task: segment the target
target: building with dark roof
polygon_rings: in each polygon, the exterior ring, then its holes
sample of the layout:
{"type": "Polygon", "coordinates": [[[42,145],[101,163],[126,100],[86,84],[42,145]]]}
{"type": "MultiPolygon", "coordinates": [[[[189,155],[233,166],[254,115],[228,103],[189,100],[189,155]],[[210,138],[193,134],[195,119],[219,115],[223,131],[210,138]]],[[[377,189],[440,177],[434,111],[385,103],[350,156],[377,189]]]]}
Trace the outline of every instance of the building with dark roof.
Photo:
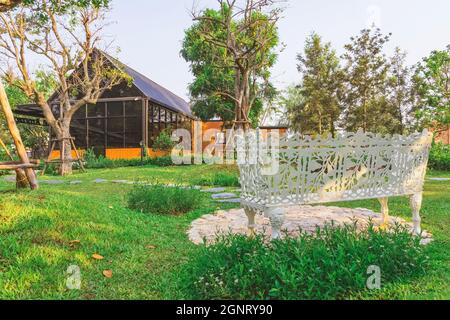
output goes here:
{"type": "MultiPolygon", "coordinates": [[[[194,118],[188,103],[180,97],[140,73],[109,56],[104,54],[112,64],[124,71],[132,80],[131,87],[128,83],[119,85],[104,93],[95,105],[86,105],[78,110],[73,117],[70,130],[77,147],[82,150],[92,149],[98,155],[102,155],[108,158],[132,158],[141,156],[141,143],[149,148],[150,153],[154,152],[152,146],[155,139],[165,128],[184,128],[192,131],[194,118]]],[[[19,115],[44,119],[41,108],[35,105],[21,105],[14,112],[19,115]]],[[[55,115],[59,113],[59,103],[55,92],[51,97],[49,101],[55,115]]]]}

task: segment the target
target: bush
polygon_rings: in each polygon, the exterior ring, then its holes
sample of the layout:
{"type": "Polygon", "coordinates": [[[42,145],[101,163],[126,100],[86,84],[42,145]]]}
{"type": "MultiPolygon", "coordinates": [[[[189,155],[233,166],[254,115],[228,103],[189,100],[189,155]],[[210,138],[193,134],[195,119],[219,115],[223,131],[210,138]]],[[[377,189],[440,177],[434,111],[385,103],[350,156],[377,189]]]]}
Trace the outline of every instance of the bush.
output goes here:
{"type": "Polygon", "coordinates": [[[433,145],[430,154],[429,162],[429,166],[431,169],[438,170],[450,171],[450,146],[444,144],[440,142],[438,143],[433,143],[433,145]]]}
{"type": "Polygon", "coordinates": [[[153,145],[153,149],[157,150],[166,151],[171,151],[176,145],[176,144],[171,138],[170,129],[165,129],[167,130],[162,131],[156,139],[153,145]]]}
{"type": "Polygon", "coordinates": [[[128,207],[131,209],[146,213],[173,215],[180,215],[196,209],[200,207],[205,195],[198,190],[180,187],[170,187],[154,184],[156,185],[138,185],[134,187],[128,195],[128,207]]]}
{"type": "Polygon", "coordinates": [[[196,185],[205,186],[209,186],[232,187],[238,187],[240,186],[239,179],[237,173],[222,172],[218,172],[210,176],[196,178],[192,180],[192,184],[196,185]]]}
{"type": "Polygon", "coordinates": [[[109,159],[102,156],[96,156],[92,150],[87,150],[84,156],[85,162],[85,167],[88,169],[114,168],[127,167],[133,167],[147,165],[152,165],[164,167],[167,166],[172,166],[173,164],[171,156],[159,157],[146,157],[141,160],[140,158],[132,159],[109,159]]]}
{"type": "Polygon", "coordinates": [[[412,237],[404,227],[398,226],[389,231],[375,231],[371,226],[367,231],[359,232],[353,224],[334,229],[329,225],[313,235],[303,234],[297,238],[288,238],[267,244],[261,236],[251,238],[234,235],[220,238],[215,245],[201,247],[199,252],[183,266],[175,279],[177,290],[187,299],[343,299],[350,294],[365,290],[369,265],[375,265],[381,267],[382,285],[424,272],[427,260],[418,238],[412,237]]]}

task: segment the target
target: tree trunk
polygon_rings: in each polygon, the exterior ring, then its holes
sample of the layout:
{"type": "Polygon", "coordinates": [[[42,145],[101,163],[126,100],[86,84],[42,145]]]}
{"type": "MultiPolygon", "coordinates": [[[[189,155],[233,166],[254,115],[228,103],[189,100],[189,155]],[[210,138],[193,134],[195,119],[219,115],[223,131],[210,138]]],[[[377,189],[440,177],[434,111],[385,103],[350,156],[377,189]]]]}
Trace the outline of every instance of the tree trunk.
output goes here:
{"type": "MultiPolygon", "coordinates": [[[[28,180],[24,171],[22,170],[24,169],[17,169],[15,170],[16,174],[16,188],[19,189],[24,189],[28,187],[28,180]]],[[[5,144],[1,138],[0,139],[0,144],[4,150],[6,154],[10,159],[12,161],[14,161],[14,159],[12,155],[5,144]]]]}
{"type": "Polygon", "coordinates": [[[27,177],[23,169],[17,169],[15,170],[16,174],[16,188],[19,189],[24,189],[28,187],[29,185],[27,177]]]}
{"type": "MultiPolygon", "coordinates": [[[[0,104],[4,113],[8,126],[11,135],[15,144],[17,153],[20,159],[24,163],[29,163],[29,159],[24,146],[17,126],[7,96],[2,82],[0,80],[0,104]]],[[[32,168],[28,168],[24,170],[24,171],[30,185],[31,189],[38,189],[38,183],[36,175],[32,168]]]]}
{"type": "Polygon", "coordinates": [[[70,138],[70,122],[69,120],[67,125],[67,123],[62,126],[62,131],[63,135],[58,139],[61,139],[60,144],[60,158],[61,162],[59,170],[59,175],[64,176],[70,175],[73,173],[72,150],[72,146],[70,138]]]}

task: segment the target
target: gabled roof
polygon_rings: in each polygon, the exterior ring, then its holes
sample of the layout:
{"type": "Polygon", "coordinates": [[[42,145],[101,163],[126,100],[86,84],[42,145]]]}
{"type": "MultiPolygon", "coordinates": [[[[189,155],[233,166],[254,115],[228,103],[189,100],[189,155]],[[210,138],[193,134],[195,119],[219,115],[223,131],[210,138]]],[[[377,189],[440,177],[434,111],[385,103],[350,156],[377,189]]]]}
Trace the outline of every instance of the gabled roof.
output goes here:
{"type": "Polygon", "coordinates": [[[145,76],[137,71],[105,53],[102,54],[114,65],[119,68],[133,79],[133,84],[150,100],[167,108],[191,117],[193,117],[190,105],[183,99],[145,76]]]}
{"type": "MultiPolygon", "coordinates": [[[[191,118],[194,118],[189,103],[180,97],[128,66],[107,54],[98,50],[101,54],[107,58],[116,68],[120,69],[133,79],[133,85],[147,98],[151,101],[175,112],[180,113],[191,118]]],[[[26,105],[19,106],[15,111],[16,114],[26,115],[30,116],[43,117],[42,109],[35,105],[32,104],[26,105]]],[[[56,92],[50,96],[49,102],[55,100],[57,96],[57,92],[56,92]]]]}

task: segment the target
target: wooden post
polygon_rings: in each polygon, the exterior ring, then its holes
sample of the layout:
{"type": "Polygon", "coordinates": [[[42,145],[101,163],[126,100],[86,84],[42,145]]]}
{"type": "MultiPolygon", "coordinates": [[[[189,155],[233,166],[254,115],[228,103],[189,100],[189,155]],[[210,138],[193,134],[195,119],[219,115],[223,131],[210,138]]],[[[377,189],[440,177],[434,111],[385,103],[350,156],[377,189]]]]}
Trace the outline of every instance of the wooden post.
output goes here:
{"type": "MultiPolygon", "coordinates": [[[[20,133],[16,124],[13,113],[10,106],[4,87],[2,82],[0,80],[0,104],[5,116],[8,126],[11,135],[14,141],[16,147],[17,153],[22,163],[26,164],[30,164],[30,162],[21,138],[20,133]]],[[[32,189],[38,189],[38,183],[35,172],[32,168],[25,168],[24,170],[31,188],[32,189]]]]}
{"type": "MultiPolygon", "coordinates": [[[[15,170],[16,174],[16,187],[19,189],[23,189],[28,187],[28,180],[23,169],[17,169],[15,170]]],[[[0,139],[0,144],[4,150],[6,154],[10,159],[12,161],[14,161],[14,159],[12,155],[5,144],[1,138],[0,139]]]]}

